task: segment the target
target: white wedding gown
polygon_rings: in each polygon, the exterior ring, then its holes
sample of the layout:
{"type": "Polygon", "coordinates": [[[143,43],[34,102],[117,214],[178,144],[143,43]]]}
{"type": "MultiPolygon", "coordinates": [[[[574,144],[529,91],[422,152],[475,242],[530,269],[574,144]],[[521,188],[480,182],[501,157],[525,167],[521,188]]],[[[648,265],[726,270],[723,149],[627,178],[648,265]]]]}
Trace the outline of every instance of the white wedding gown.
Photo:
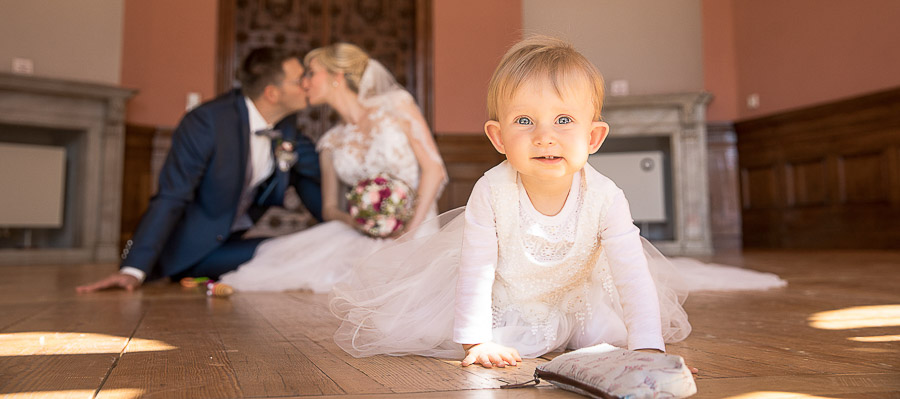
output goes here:
{"type": "MultiPolygon", "coordinates": [[[[240,291],[276,291],[306,289],[319,293],[329,292],[335,283],[343,280],[354,263],[375,251],[391,240],[372,238],[339,221],[328,221],[299,232],[271,239],[260,244],[253,258],[234,271],[224,274],[220,281],[240,291]]],[[[408,116],[393,111],[398,103],[412,100],[408,93],[396,92],[370,103],[376,105],[369,109],[366,128],[351,124],[341,124],[329,130],[320,140],[317,146],[319,151],[331,150],[334,169],[342,184],[353,186],[359,181],[384,172],[404,181],[415,191],[419,182],[419,166],[405,130],[411,128],[408,116]]],[[[436,215],[436,207],[432,207],[430,217],[436,215]]]]}

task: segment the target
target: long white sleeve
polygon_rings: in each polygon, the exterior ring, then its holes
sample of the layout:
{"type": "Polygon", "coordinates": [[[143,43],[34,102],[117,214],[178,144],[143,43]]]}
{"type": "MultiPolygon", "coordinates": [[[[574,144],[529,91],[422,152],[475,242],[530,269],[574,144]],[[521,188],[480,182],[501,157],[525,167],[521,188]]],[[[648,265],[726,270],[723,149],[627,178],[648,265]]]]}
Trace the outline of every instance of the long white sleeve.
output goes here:
{"type": "Polygon", "coordinates": [[[629,205],[623,193],[619,190],[612,202],[600,230],[601,244],[606,251],[613,279],[619,295],[624,314],[623,316],[628,333],[628,349],[652,348],[665,351],[661,328],[660,312],[657,291],[648,267],[638,229],[633,223],[629,205]]]}
{"type": "Polygon", "coordinates": [[[492,341],[492,290],[498,258],[498,243],[494,213],[490,203],[490,187],[486,178],[482,177],[474,187],[465,211],[465,223],[456,295],[454,327],[454,342],[462,344],[474,344],[492,341]]]}

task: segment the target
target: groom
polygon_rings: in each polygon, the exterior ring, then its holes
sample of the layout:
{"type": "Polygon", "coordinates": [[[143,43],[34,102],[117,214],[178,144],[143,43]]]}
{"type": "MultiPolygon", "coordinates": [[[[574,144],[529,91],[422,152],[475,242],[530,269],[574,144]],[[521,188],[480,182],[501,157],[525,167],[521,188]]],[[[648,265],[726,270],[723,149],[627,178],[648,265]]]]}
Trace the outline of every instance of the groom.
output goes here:
{"type": "Polygon", "coordinates": [[[176,279],[187,276],[216,278],[249,260],[262,239],[242,239],[243,235],[270,205],[281,205],[287,187],[293,184],[305,206],[317,219],[321,220],[321,196],[319,163],[314,143],[296,131],[296,112],[307,106],[306,92],[300,85],[305,70],[297,57],[273,48],[260,48],[250,53],[242,65],[240,73],[241,89],[230,92],[202,105],[185,115],[174,132],[171,149],[160,173],[157,193],[152,199],[131,240],[126,243],[119,271],[96,282],[75,288],[80,294],[117,286],[132,291],[148,278],[169,277],[176,279]]]}

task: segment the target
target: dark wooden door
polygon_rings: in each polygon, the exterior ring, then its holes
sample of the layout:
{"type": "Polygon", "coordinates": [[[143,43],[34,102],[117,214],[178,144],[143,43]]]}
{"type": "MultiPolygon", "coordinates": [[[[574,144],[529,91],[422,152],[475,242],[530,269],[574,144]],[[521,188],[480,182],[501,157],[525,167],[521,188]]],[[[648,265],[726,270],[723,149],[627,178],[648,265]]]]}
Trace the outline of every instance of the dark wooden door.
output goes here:
{"type": "MultiPolygon", "coordinates": [[[[430,99],[430,31],[430,0],[220,0],[217,87],[221,93],[234,87],[236,71],[242,59],[253,49],[262,46],[279,46],[303,54],[315,48],[337,42],[348,42],[360,46],[371,56],[384,64],[395,76],[416,98],[427,120],[431,122],[430,99]]],[[[300,114],[299,123],[301,131],[316,139],[338,120],[338,116],[326,106],[311,107],[300,114]]]]}

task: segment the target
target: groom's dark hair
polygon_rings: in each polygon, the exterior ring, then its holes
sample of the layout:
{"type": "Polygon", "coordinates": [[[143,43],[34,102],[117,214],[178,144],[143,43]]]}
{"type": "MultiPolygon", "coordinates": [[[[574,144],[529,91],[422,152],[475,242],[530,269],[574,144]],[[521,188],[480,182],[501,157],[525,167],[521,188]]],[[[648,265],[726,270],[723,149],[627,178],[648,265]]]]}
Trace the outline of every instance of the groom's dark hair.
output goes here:
{"type": "Polygon", "coordinates": [[[293,58],[299,58],[294,54],[283,50],[270,47],[261,47],[251,51],[244,60],[238,75],[238,79],[240,80],[243,94],[251,99],[256,99],[262,94],[268,84],[279,85],[284,78],[284,74],[283,63],[293,58]]]}

